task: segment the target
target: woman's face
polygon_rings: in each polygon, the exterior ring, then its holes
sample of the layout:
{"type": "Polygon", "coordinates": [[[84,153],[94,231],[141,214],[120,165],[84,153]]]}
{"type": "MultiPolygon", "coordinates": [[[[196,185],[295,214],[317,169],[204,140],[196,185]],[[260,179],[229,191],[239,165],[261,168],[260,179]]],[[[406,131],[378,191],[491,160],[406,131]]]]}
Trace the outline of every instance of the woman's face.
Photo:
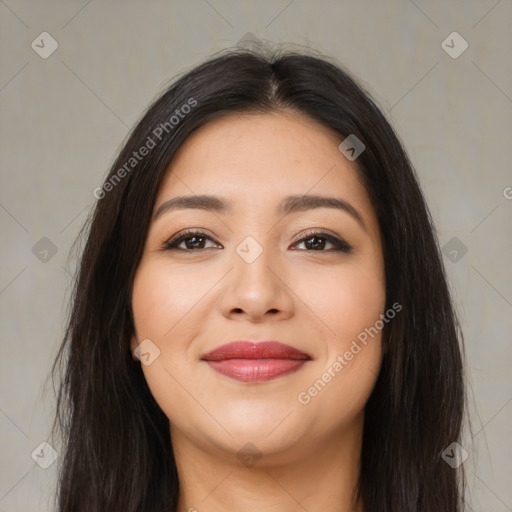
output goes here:
{"type": "Polygon", "coordinates": [[[375,383],[381,360],[381,318],[386,304],[383,257],[377,217],[353,164],[337,149],[343,138],[309,119],[292,113],[229,116],[209,123],[191,135],[172,161],[158,194],[144,252],[134,280],[132,302],[136,332],[130,343],[133,352],[141,342],[144,375],[155,399],[170,421],[174,448],[187,444],[209,453],[237,456],[254,451],[270,460],[290,460],[318,450],[322,445],[361,431],[364,406],[375,383]],[[195,200],[204,195],[213,196],[206,209],[193,204],[161,207],[179,196],[195,200]],[[348,207],[321,206],[309,196],[337,199],[348,207]],[[254,344],[238,344],[213,352],[220,347],[234,341],[248,341],[254,344]],[[285,345],[255,345],[263,341],[274,341],[285,345]],[[189,237],[171,244],[183,232],[189,237]]]}

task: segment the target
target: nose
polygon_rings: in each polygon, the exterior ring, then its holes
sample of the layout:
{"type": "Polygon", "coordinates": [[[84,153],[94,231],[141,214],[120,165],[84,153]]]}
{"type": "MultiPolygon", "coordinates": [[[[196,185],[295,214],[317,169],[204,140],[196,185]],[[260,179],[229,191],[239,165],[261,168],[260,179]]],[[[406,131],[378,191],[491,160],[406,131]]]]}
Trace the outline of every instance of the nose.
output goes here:
{"type": "Polygon", "coordinates": [[[276,321],[288,319],[293,315],[294,307],[294,298],[289,281],[289,276],[283,265],[277,265],[276,261],[271,261],[270,251],[265,249],[254,261],[248,262],[235,251],[233,255],[233,268],[224,281],[224,288],[222,292],[221,305],[223,315],[231,319],[244,319],[254,323],[259,323],[271,320],[276,321]]]}

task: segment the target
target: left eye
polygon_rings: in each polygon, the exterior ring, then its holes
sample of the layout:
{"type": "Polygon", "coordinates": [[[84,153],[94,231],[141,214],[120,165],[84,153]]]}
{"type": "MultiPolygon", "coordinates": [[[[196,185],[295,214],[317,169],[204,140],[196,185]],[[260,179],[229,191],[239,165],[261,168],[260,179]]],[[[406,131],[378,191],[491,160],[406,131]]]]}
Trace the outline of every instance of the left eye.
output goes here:
{"type": "Polygon", "coordinates": [[[334,246],[332,242],[324,237],[318,236],[309,236],[309,237],[300,241],[299,245],[304,243],[306,248],[316,250],[320,250],[325,249],[326,244],[330,244],[334,246]]]}
{"type": "Polygon", "coordinates": [[[298,241],[295,245],[304,243],[307,249],[317,252],[327,252],[340,251],[348,253],[351,251],[352,247],[347,242],[327,234],[318,232],[320,233],[310,233],[298,241]],[[325,250],[326,243],[332,245],[334,249],[329,250],[325,250]]]}

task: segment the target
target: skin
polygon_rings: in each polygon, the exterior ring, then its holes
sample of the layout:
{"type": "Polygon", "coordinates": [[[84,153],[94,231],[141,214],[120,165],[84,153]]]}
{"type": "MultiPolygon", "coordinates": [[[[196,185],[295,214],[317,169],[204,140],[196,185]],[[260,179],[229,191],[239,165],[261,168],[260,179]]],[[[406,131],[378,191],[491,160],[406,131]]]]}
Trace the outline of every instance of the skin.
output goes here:
{"type": "Polygon", "coordinates": [[[180,195],[212,194],[233,202],[232,210],[222,213],[196,209],[170,210],[152,222],[133,286],[132,304],[136,331],[131,341],[132,352],[147,338],[161,351],[151,364],[142,366],[149,388],[170,422],[171,435],[180,481],[179,511],[220,511],[363,511],[362,505],[353,498],[359,473],[364,407],[376,381],[382,357],[381,331],[306,404],[299,403],[298,395],[310,388],[365,329],[373,325],[385,311],[385,284],[382,248],[377,217],[354,166],[337,148],[344,138],[298,113],[280,112],[254,115],[230,115],[207,124],[190,136],[173,159],[155,201],[154,212],[166,201],[180,195]],[[243,383],[215,372],[200,356],[232,340],[278,340],[309,354],[312,359],[295,372],[263,383],[243,383]],[[349,213],[333,208],[311,209],[282,216],[275,214],[275,206],[286,195],[308,193],[341,198],[360,212],[365,229],[349,213]],[[180,243],[182,251],[162,249],[165,241],[186,228],[202,229],[209,238],[180,243]],[[330,241],[301,236],[310,228],[324,229],[353,246],[351,253],[335,252],[330,241]],[[264,251],[250,264],[235,250],[250,235],[264,251]],[[250,442],[261,456],[254,465],[244,464],[237,455],[250,442]]]}

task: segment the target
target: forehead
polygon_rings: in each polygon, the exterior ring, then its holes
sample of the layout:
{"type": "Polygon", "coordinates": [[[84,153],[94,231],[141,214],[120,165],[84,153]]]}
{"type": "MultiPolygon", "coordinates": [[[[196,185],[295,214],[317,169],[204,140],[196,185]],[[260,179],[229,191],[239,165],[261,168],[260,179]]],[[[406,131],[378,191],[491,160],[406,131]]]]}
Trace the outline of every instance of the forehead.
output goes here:
{"type": "Polygon", "coordinates": [[[273,113],[254,115],[230,115],[210,122],[199,129],[188,138],[173,158],[159,192],[156,206],[162,201],[179,195],[207,193],[231,198],[239,208],[268,204],[273,207],[284,195],[313,193],[338,196],[349,201],[364,211],[372,208],[355,166],[342,155],[337,147],[344,137],[311,119],[295,113],[273,113]]]}

